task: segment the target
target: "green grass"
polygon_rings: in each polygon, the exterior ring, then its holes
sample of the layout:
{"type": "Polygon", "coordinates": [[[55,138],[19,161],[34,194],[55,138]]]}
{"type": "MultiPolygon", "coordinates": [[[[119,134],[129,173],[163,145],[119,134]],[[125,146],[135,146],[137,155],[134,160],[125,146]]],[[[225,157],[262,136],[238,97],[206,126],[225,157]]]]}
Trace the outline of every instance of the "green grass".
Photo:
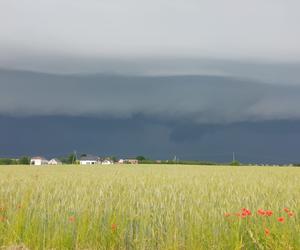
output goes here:
{"type": "Polygon", "coordinates": [[[95,167],[63,166],[54,167],[4,166],[0,167],[0,246],[7,248],[14,246],[25,246],[30,249],[198,249],[300,249],[300,225],[299,221],[300,197],[300,168],[246,167],[207,166],[162,166],[144,165],[142,166],[99,166],[95,167]],[[250,209],[254,215],[244,218],[235,216],[225,217],[224,213],[238,212],[244,207],[250,209]],[[274,215],[270,217],[257,216],[256,211],[260,208],[273,210],[274,215]],[[286,206],[295,212],[295,216],[289,218],[283,210],[286,206]],[[285,223],[278,223],[277,218],[283,215],[286,219],[285,223]],[[265,228],[270,229],[270,236],[265,235],[265,228]],[[117,229],[111,228],[114,223],[117,229]]]}

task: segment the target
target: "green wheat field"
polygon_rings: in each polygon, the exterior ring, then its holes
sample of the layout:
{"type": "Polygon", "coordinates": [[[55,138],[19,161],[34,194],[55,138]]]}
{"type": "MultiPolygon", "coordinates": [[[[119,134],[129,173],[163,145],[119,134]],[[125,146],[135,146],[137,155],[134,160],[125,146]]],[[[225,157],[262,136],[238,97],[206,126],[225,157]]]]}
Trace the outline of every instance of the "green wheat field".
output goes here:
{"type": "Polygon", "coordinates": [[[60,166],[52,167],[0,166],[0,249],[187,249],[300,249],[300,169],[285,167],[242,167],[216,166],[152,165],[124,166],[117,165],[113,166],[60,166]],[[268,215],[263,214],[268,209],[268,215]]]}

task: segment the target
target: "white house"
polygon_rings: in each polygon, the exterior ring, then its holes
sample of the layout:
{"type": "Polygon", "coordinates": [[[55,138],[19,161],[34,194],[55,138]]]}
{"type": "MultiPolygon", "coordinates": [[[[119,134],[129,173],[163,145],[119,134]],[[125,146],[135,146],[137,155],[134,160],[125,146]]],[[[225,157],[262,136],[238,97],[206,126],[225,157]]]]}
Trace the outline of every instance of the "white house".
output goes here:
{"type": "Polygon", "coordinates": [[[80,157],[80,165],[92,165],[99,164],[100,162],[99,157],[90,155],[88,155],[80,157]]]}
{"type": "Polygon", "coordinates": [[[137,164],[140,162],[136,159],[126,159],[125,162],[127,164],[137,164]]]}
{"type": "Polygon", "coordinates": [[[30,161],[30,165],[40,166],[43,165],[48,165],[48,160],[43,157],[37,156],[39,157],[32,157],[30,161]]]}
{"type": "Polygon", "coordinates": [[[115,163],[113,161],[109,159],[106,159],[102,161],[102,165],[110,165],[115,163]]]}
{"type": "Polygon", "coordinates": [[[55,158],[51,159],[48,163],[50,165],[60,165],[63,163],[61,161],[55,158]]]}
{"type": "Polygon", "coordinates": [[[121,159],[117,162],[120,164],[138,164],[139,163],[137,159],[121,159]]]}

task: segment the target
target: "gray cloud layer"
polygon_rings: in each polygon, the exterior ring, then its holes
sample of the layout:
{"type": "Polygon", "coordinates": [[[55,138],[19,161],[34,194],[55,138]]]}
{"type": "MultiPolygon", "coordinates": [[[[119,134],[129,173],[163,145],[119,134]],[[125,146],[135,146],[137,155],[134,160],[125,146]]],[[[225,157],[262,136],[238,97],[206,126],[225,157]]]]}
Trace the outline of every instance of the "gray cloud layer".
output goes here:
{"type": "Polygon", "coordinates": [[[150,77],[142,76],[138,77],[124,76],[94,75],[57,75],[11,71],[0,71],[0,113],[14,115],[79,115],[103,117],[130,117],[139,114],[164,120],[188,121],[200,123],[229,123],[243,121],[286,119],[300,119],[300,106],[300,86],[292,86],[271,85],[229,77],[219,76],[190,76],[150,77]]]}
{"type": "Polygon", "coordinates": [[[122,158],[133,157],[141,155],[156,159],[173,159],[175,154],[181,160],[193,159],[226,162],[232,161],[232,152],[235,152],[236,159],[245,163],[251,162],[256,163],[299,163],[300,121],[287,121],[251,122],[217,125],[194,124],[189,121],[181,123],[169,122],[153,119],[149,120],[142,116],[123,119],[104,119],[92,117],[86,117],[52,116],[18,117],[0,116],[0,157],[20,157],[20,155],[41,155],[51,158],[66,155],[76,149],[78,153],[89,153],[102,156],[115,155],[122,158]]]}
{"type": "Polygon", "coordinates": [[[97,73],[127,75],[149,75],[153,76],[166,75],[212,75],[227,76],[251,79],[256,81],[286,85],[300,85],[300,63],[280,63],[241,61],[214,59],[180,58],[166,58],[162,57],[154,58],[134,58],[130,59],[110,58],[96,58],[92,59],[88,58],[52,56],[43,57],[43,56],[32,53],[16,57],[11,57],[9,53],[2,53],[2,57],[0,57],[0,68],[12,68],[42,72],[65,74],[80,74],[93,74],[97,73]]]}
{"type": "Polygon", "coordinates": [[[1,0],[0,5],[0,54],[6,52],[9,58],[17,57],[21,54],[30,51],[44,56],[53,54],[58,55],[71,55],[83,58],[122,57],[151,56],[188,56],[218,58],[246,58],[282,61],[300,61],[300,31],[298,25],[300,21],[299,11],[300,5],[299,0],[229,0],[225,1],[215,0],[155,0],[151,1],[141,0],[130,0],[126,1],[118,0],[75,0],[28,0],[24,1],[14,0],[1,0]]]}

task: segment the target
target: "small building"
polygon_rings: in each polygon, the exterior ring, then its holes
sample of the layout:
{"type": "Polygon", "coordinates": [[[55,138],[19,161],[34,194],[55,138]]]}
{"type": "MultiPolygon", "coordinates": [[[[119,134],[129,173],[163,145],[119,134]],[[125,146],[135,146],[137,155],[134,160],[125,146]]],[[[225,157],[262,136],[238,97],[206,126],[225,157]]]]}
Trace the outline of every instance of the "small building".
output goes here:
{"type": "Polygon", "coordinates": [[[127,159],[126,158],[125,163],[130,164],[137,164],[140,162],[136,159],[127,159]]]}
{"type": "Polygon", "coordinates": [[[47,163],[50,165],[62,165],[62,162],[58,159],[54,158],[52,159],[47,163]]]}
{"type": "Polygon", "coordinates": [[[102,165],[110,165],[115,163],[110,159],[106,159],[102,161],[102,165]]]}
{"type": "Polygon", "coordinates": [[[93,165],[101,163],[100,158],[96,156],[88,155],[87,155],[80,157],[80,161],[79,159],[80,165],[93,165]]]}
{"type": "Polygon", "coordinates": [[[118,163],[120,164],[124,164],[125,162],[125,160],[123,159],[119,159],[118,163]]]}
{"type": "Polygon", "coordinates": [[[32,157],[30,161],[30,165],[40,166],[43,165],[48,165],[48,160],[46,158],[39,156],[37,157],[32,157]]]}

